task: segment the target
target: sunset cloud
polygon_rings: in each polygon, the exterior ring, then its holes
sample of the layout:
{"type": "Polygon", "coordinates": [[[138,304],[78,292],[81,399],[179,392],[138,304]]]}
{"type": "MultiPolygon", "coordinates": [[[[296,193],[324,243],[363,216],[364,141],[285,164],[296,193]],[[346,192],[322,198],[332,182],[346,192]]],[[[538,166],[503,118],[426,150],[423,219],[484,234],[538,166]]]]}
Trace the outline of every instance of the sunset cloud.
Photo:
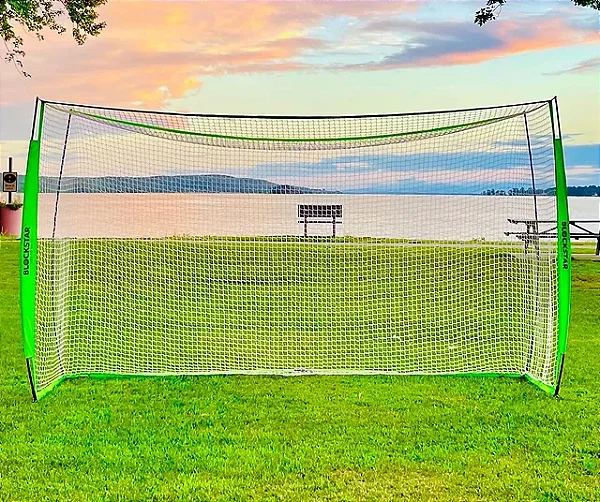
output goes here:
{"type": "Polygon", "coordinates": [[[579,74],[596,73],[600,72],[600,57],[597,57],[582,61],[577,64],[566,69],[561,70],[547,73],[549,75],[575,74],[579,74]]]}
{"type": "Polygon", "coordinates": [[[444,66],[475,64],[498,58],[527,52],[544,50],[587,43],[598,42],[598,33],[588,25],[578,26],[560,17],[540,17],[535,24],[526,18],[515,20],[508,20],[482,28],[470,22],[464,21],[431,22],[426,24],[410,20],[392,19],[367,23],[361,29],[362,34],[387,33],[403,34],[403,39],[397,42],[397,50],[383,58],[346,66],[348,68],[368,70],[444,66]]]}
{"type": "Polygon", "coordinates": [[[426,2],[123,2],[111,1],[100,12],[107,25],[102,34],[79,47],[66,35],[48,34],[45,41],[26,40],[26,69],[35,78],[25,79],[9,66],[2,67],[0,104],[22,103],[37,95],[50,99],[122,106],[158,108],[201,89],[204,77],[237,74],[280,73],[298,71],[366,70],[475,64],[509,55],[586,43],[597,40],[597,33],[589,23],[576,24],[554,11],[538,16],[532,25],[525,14],[512,20],[506,17],[483,28],[474,25],[467,8],[464,20],[418,21],[415,16],[426,2]]]}
{"type": "Polygon", "coordinates": [[[17,103],[36,95],[52,99],[124,106],[135,104],[149,108],[159,108],[167,101],[184,96],[187,92],[200,89],[202,76],[247,73],[283,72],[310,68],[299,61],[300,56],[310,51],[317,52],[327,48],[329,41],[306,34],[329,17],[363,15],[368,4],[368,15],[376,17],[388,13],[397,13],[412,9],[411,4],[399,3],[316,2],[312,3],[267,2],[110,2],[101,11],[101,17],[107,21],[107,27],[99,37],[91,39],[80,48],[68,37],[49,33],[43,42],[27,40],[26,70],[35,77],[26,80],[10,68],[2,73],[2,88],[0,103],[17,103]]]}

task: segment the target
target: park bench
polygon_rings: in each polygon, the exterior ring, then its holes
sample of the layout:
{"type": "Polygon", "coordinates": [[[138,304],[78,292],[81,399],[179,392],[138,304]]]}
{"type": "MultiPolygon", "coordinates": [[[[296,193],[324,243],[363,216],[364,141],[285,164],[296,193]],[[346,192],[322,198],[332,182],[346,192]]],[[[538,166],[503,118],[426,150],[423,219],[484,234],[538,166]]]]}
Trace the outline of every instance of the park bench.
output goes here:
{"type": "Polygon", "coordinates": [[[298,223],[303,223],[304,227],[304,237],[308,237],[308,224],[332,224],[332,237],[336,237],[336,225],[342,223],[342,205],[327,205],[305,204],[298,204],[298,223]]]}
{"type": "MultiPolygon", "coordinates": [[[[539,246],[539,239],[558,239],[557,220],[509,219],[508,222],[514,224],[526,224],[526,231],[503,232],[508,236],[513,235],[524,242],[525,253],[527,253],[529,246],[532,244],[539,246]],[[549,227],[540,231],[540,225],[549,227]]],[[[596,239],[596,247],[595,254],[600,256],[600,220],[570,220],[570,237],[575,240],[584,239],[596,239]],[[599,225],[595,231],[590,228],[591,225],[599,225]]]]}

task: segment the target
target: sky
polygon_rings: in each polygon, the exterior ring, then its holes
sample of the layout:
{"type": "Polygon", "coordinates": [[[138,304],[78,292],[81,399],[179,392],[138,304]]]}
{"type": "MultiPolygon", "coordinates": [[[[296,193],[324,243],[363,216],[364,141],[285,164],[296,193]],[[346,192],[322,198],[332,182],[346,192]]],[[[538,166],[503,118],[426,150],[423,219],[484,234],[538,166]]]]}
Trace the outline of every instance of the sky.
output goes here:
{"type": "Polygon", "coordinates": [[[473,21],[474,13],[485,1],[310,1],[246,2],[236,1],[139,1],[111,0],[98,12],[108,25],[102,33],[79,47],[68,34],[45,33],[43,42],[25,33],[25,69],[32,78],[22,77],[9,62],[0,63],[0,160],[4,168],[7,156],[13,156],[16,170],[23,173],[35,98],[108,106],[203,113],[309,115],[332,114],[395,113],[485,106],[559,98],[569,185],[600,184],[600,34],[598,12],[572,5],[568,0],[509,1],[497,20],[479,28],[473,21]]]}

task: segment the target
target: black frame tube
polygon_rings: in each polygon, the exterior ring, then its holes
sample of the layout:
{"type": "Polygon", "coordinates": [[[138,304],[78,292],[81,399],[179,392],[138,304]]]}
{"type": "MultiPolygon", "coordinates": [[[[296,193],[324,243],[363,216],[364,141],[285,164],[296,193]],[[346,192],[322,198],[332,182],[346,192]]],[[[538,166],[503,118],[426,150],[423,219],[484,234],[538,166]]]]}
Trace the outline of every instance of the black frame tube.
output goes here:
{"type": "Polygon", "coordinates": [[[37,394],[35,388],[31,364],[31,358],[26,358],[26,362],[28,377],[31,389],[33,401],[35,403],[38,399],[37,394]]]}
{"type": "Polygon", "coordinates": [[[422,115],[440,114],[472,111],[481,110],[493,110],[513,107],[535,105],[546,106],[553,100],[544,100],[542,101],[535,101],[485,107],[464,108],[430,111],[383,114],[332,115],[252,115],[230,114],[204,114],[161,111],[111,107],[54,101],[44,101],[46,104],[64,106],[78,107],[92,109],[99,109],[115,111],[132,112],[144,114],[157,113],[162,115],[196,117],[232,118],[251,119],[255,118],[266,119],[308,119],[312,120],[317,119],[344,119],[396,117],[422,115]]]}
{"type": "Polygon", "coordinates": [[[40,101],[41,101],[39,97],[36,97],[35,105],[34,110],[31,133],[30,140],[33,140],[34,138],[36,127],[36,123],[39,105],[40,101]]]}
{"type": "Polygon", "coordinates": [[[63,175],[64,165],[66,156],[66,152],[68,140],[70,129],[72,114],[69,114],[68,117],[62,153],[56,196],[54,212],[53,221],[53,225],[52,238],[54,239],[55,235],[57,218],[57,210],[59,202],[60,193],[63,175]]]}
{"type": "MultiPolygon", "coordinates": [[[[534,235],[537,259],[537,270],[535,283],[537,293],[539,290],[540,258],[539,228],[538,226],[539,222],[537,200],[535,180],[531,142],[527,118],[527,114],[524,114],[524,122],[527,140],[528,152],[533,193],[534,203],[534,214],[535,222],[534,235]]],[[[530,342],[528,359],[526,364],[525,371],[528,372],[530,371],[534,353],[534,339],[532,335],[530,342]]],[[[538,296],[536,293],[534,312],[537,312],[538,308],[538,296]]]]}
{"type": "MultiPolygon", "coordinates": [[[[56,194],[53,222],[52,239],[54,240],[56,231],[57,215],[62,183],[64,166],[71,122],[72,114],[69,113],[66,127],[65,136],[61,158],[59,176],[56,194]]],[[[58,345],[58,338],[56,317],[54,316],[53,322],[54,334],[57,341],[57,350],[60,367],[64,374],[64,367],[58,345]]],[[[52,273],[54,276],[55,270],[55,248],[53,244],[52,249],[52,273]]],[[[55,290],[55,280],[52,281],[53,297],[54,299],[56,297],[55,290]]]]}

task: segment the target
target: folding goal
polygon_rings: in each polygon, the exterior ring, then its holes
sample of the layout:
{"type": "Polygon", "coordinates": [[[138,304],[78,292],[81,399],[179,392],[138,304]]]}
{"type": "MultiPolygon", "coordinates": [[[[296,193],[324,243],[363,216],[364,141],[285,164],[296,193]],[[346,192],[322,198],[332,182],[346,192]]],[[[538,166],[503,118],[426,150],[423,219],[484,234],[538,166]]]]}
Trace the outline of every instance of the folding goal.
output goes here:
{"type": "Polygon", "coordinates": [[[570,247],[566,187],[557,100],[503,106],[427,113],[344,116],[254,116],[165,113],[38,101],[27,165],[22,242],[22,307],[25,354],[35,400],[65,378],[83,376],[249,374],[299,375],[314,374],[500,375],[526,378],[551,393],[558,393],[566,345],[570,299],[570,247]],[[561,233],[558,239],[536,239],[537,221],[556,220],[561,233]],[[512,228],[510,220],[529,225],[527,252],[512,228]]]}

